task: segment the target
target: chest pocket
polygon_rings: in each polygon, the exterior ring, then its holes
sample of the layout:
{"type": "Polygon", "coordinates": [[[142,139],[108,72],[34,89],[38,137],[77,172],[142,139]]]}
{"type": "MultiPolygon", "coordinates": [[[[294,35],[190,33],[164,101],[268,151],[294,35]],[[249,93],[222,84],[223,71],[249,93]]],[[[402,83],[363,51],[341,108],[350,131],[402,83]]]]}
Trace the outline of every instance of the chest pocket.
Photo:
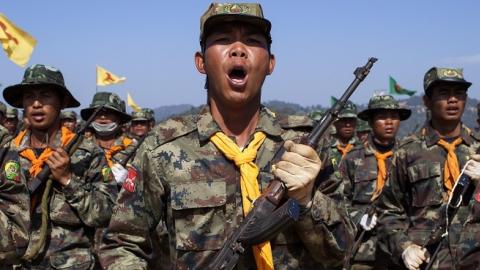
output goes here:
{"type": "Polygon", "coordinates": [[[51,220],[57,224],[67,225],[71,226],[72,225],[78,225],[82,224],[80,219],[72,207],[68,203],[63,193],[56,190],[52,187],[52,197],[50,203],[50,216],[51,220]]]}
{"type": "Polygon", "coordinates": [[[226,220],[225,215],[226,207],[226,182],[222,180],[199,181],[184,183],[173,183],[171,187],[171,206],[175,230],[176,248],[180,250],[213,250],[221,248],[225,238],[225,224],[226,220]]]}
{"type": "Polygon", "coordinates": [[[412,206],[417,207],[422,207],[441,204],[443,200],[442,193],[443,195],[443,182],[441,170],[442,170],[441,166],[439,162],[424,162],[422,163],[414,164],[408,168],[408,175],[410,182],[411,186],[412,198],[412,206]]]}
{"type": "Polygon", "coordinates": [[[369,204],[372,196],[374,192],[376,185],[377,175],[376,166],[374,171],[373,168],[366,168],[358,167],[355,172],[353,191],[352,198],[354,202],[365,203],[369,204]]]}

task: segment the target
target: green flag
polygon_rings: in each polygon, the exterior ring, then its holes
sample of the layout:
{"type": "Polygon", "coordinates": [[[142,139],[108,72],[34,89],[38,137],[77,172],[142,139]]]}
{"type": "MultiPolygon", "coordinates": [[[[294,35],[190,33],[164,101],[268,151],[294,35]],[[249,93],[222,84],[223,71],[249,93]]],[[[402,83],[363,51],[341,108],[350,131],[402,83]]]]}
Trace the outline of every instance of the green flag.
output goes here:
{"type": "Polygon", "coordinates": [[[338,99],[336,97],[332,96],[331,97],[331,103],[330,101],[332,108],[338,101],[338,99]]]}
{"type": "Polygon", "coordinates": [[[390,76],[389,79],[389,93],[393,95],[405,95],[412,96],[417,92],[415,91],[405,89],[402,87],[390,76]]]}

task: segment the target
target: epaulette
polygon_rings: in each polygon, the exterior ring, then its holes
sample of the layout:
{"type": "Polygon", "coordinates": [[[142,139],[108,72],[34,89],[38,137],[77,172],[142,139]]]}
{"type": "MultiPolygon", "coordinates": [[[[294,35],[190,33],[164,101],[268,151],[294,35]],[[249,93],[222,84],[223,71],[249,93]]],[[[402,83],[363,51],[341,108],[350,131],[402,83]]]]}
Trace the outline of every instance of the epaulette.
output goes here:
{"type": "Polygon", "coordinates": [[[413,142],[418,141],[419,138],[417,134],[412,134],[403,138],[398,141],[398,148],[400,148],[404,146],[413,142]]]}
{"type": "Polygon", "coordinates": [[[189,114],[171,118],[164,121],[155,126],[155,128],[151,131],[152,135],[148,136],[145,140],[144,144],[152,146],[157,147],[189,133],[193,131],[197,128],[196,124],[197,114],[189,114]]]}
{"type": "Polygon", "coordinates": [[[313,123],[311,119],[309,117],[300,115],[277,115],[277,120],[279,124],[283,129],[304,128],[311,128],[313,127],[313,123]]]}

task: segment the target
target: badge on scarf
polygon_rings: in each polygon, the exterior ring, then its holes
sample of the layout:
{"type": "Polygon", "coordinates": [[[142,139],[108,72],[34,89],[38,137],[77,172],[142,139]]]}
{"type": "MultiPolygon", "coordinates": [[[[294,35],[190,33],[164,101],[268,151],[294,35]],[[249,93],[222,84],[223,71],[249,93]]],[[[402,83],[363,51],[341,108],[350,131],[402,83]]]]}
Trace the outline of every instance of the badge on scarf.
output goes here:
{"type": "Polygon", "coordinates": [[[128,170],[127,168],[128,173],[127,177],[123,184],[123,188],[127,191],[132,193],[133,192],[135,191],[135,182],[137,174],[137,172],[134,167],[128,166],[128,170]]]}
{"type": "Polygon", "coordinates": [[[103,181],[107,183],[113,180],[113,175],[110,167],[106,166],[104,167],[103,167],[101,171],[102,173],[103,181]]]}
{"type": "Polygon", "coordinates": [[[20,166],[18,162],[11,160],[5,164],[5,165],[4,169],[7,180],[19,182],[19,178],[20,166]]]}

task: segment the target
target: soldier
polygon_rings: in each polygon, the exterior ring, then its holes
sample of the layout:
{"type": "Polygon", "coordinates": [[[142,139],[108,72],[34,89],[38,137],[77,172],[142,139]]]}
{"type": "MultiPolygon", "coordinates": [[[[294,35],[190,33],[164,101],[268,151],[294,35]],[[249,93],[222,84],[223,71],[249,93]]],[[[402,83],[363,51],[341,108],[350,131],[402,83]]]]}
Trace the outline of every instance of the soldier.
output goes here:
{"type": "Polygon", "coordinates": [[[98,107],[103,106],[101,110],[95,117],[91,125],[94,133],[93,140],[98,146],[103,149],[108,165],[109,166],[102,169],[102,173],[104,177],[109,177],[111,170],[118,185],[121,186],[126,177],[126,170],[122,164],[129,155],[135,146],[135,142],[121,131],[121,127],[131,120],[131,116],[126,113],[125,103],[117,94],[108,92],[97,92],[94,96],[92,102],[88,108],[82,109],[80,113],[83,120],[87,121],[93,113],[98,107]]]}
{"type": "Polygon", "coordinates": [[[358,118],[371,126],[372,134],[368,136],[364,144],[360,144],[350,151],[340,166],[340,174],[344,181],[344,192],[348,202],[347,209],[354,224],[357,224],[357,235],[363,230],[367,231],[361,237],[358,250],[354,250],[355,254],[349,254],[354,257],[346,258],[353,262],[351,269],[384,269],[385,265],[381,263],[381,258],[375,258],[377,237],[374,229],[377,218],[373,203],[380,194],[386,180],[390,167],[392,155],[395,150],[395,137],[401,121],[408,119],[412,113],[409,109],[401,108],[396,100],[391,95],[379,95],[371,98],[367,109],[358,114],[358,118]]]}
{"type": "Polygon", "coordinates": [[[19,127],[18,110],[15,108],[8,108],[6,111],[5,120],[3,125],[8,131],[11,136],[16,136],[18,131],[19,127]]]}
{"type": "Polygon", "coordinates": [[[143,111],[146,112],[149,117],[150,127],[152,128],[154,127],[156,122],[155,117],[155,113],[153,109],[147,108],[142,108],[143,111]]]}
{"type": "MultiPolygon", "coordinates": [[[[435,229],[446,226],[445,207],[460,172],[471,155],[478,151],[480,137],[460,121],[464,110],[467,97],[467,90],[472,84],[465,80],[461,69],[432,67],[424,76],[424,104],[431,112],[431,118],[419,132],[402,140],[395,154],[389,180],[386,184],[377,204],[379,212],[382,216],[378,230],[379,240],[391,254],[391,258],[399,265],[404,265],[409,269],[418,269],[430,260],[430,256],[438,243],[431,237],[436,235],[435,229]]],[[[467,255],[469,250],[479,246],[479,224],[472,224],[471,203],[466,196],[453,221],[448,233],[449,245],[443,245],[433,263],[433,269],[455,269],[457,262],[467,255]],[[460,232],[463,227],[471,229],[460,232]]],[[[469,174],[473,175],[471,169],[469,174]]]]}
{"type": "MultiPolygon", "coordinates": [[[[16,250],[16,257],[22,257],[21,265],[23,269],[90,269],[95,263],[90,249],[93,227],[103,226],[109,221],[116,191],[115,183],[102,181],[99,168],[105,163],[100,149],[90,142],[80,139],[71,156],[63,149],[76,135],[69,130],[61,127],[59,115],[61,109],[80,105],[65,86],[64,80],[60,71],[52,67],[43,65],[35,65],[26,69],[22,82],[4,89],[3,95],[8,104],[14,107],[24,109],[25,116],[29,122],[28,128],[19,133],[11,142],[2,162],[2,167],[5,172],[0,175],[0,182],[17,186],[9,191],[10,203],[19,205],[20,211],[14,216],[18,221],[23,217],[24,223],[10,223],[13,227],[11,232],[13,244],[9,249],[16,250]],[[35,189],[27,189],[35,178],[46,165],[51,169],[51,177],[35,189]],[[25,235],[25,230],[29,230],[29,234],[25,235]],[[15,225],[21,228],[16,229],[15,225]]],[[[2,242],[6,239],[2,232],[2,242]]]]}
{"type": "Polygon", "coordinates": [[[70,131],[75,132],[76,132],[77,128],[77,113],[74,111],[62,111],[60,115],[61,125],[69,129],[70,131]]]}
{"type": "Polygon", "coordinates": [[[142,108],[139,112],[133,111],[132,114],[132,119],[130,123],[130,133],[134,138],[139,139],[146,135],[151,129],[152,125],[151,126],[153,116],[150,111],[152,110],[148,109],[144,109],[142,108]]]}
{"type": "Polygon", "coordinates": [[[361,119],[357,119],[356,129],[356,133],[357,137],[360,142],[365,143],[367,140],[369,135],[371,134],[372,130],[369,125],[368,122],[361,119]]]}
{"type": "Polygon", "coordinates": [[[239,224],[250,209],[252,202],[275,175],[285,183],[290,197],[298,201],[302,207],[300,219],[270,241],[245,249],[245,253],[240,256],[237,269],[282,269],[319,269],[339,265],[344,255],[346,239],[352,232],[343,208],[319,190],[313,192],[314,181],[321,167],[321,162],[315,150],[307,146],[291,142],[304,135],[303,131],[311,126],[311,122],[307,117],[285,116],[276,116],[261,104],[261,88],[266,76],[274,72],[275,58],[270,52],[271,38],[270,33],[271,23],[264,18],[260,4],[221,4],[213,3],[201,18],[201,52],[195,53],[195,63],[199,72],[207,76],[206,86],[209,101],[199,112],[171,119],[157,126],[139,149],[117,201],[116,212],[109,226],[101,256],[102,266],[108,269],[126,268],[131,269],[147,269],[146,261],[151,248],[149,238],[150,231],[161,221],[166,221],[170,242],[161,244],[170,246],[171,269],[205,269],[231,233],[239,224]],[[276,151],[284,143],[286,152],[272,173],[271,159],[276,151]]]}

